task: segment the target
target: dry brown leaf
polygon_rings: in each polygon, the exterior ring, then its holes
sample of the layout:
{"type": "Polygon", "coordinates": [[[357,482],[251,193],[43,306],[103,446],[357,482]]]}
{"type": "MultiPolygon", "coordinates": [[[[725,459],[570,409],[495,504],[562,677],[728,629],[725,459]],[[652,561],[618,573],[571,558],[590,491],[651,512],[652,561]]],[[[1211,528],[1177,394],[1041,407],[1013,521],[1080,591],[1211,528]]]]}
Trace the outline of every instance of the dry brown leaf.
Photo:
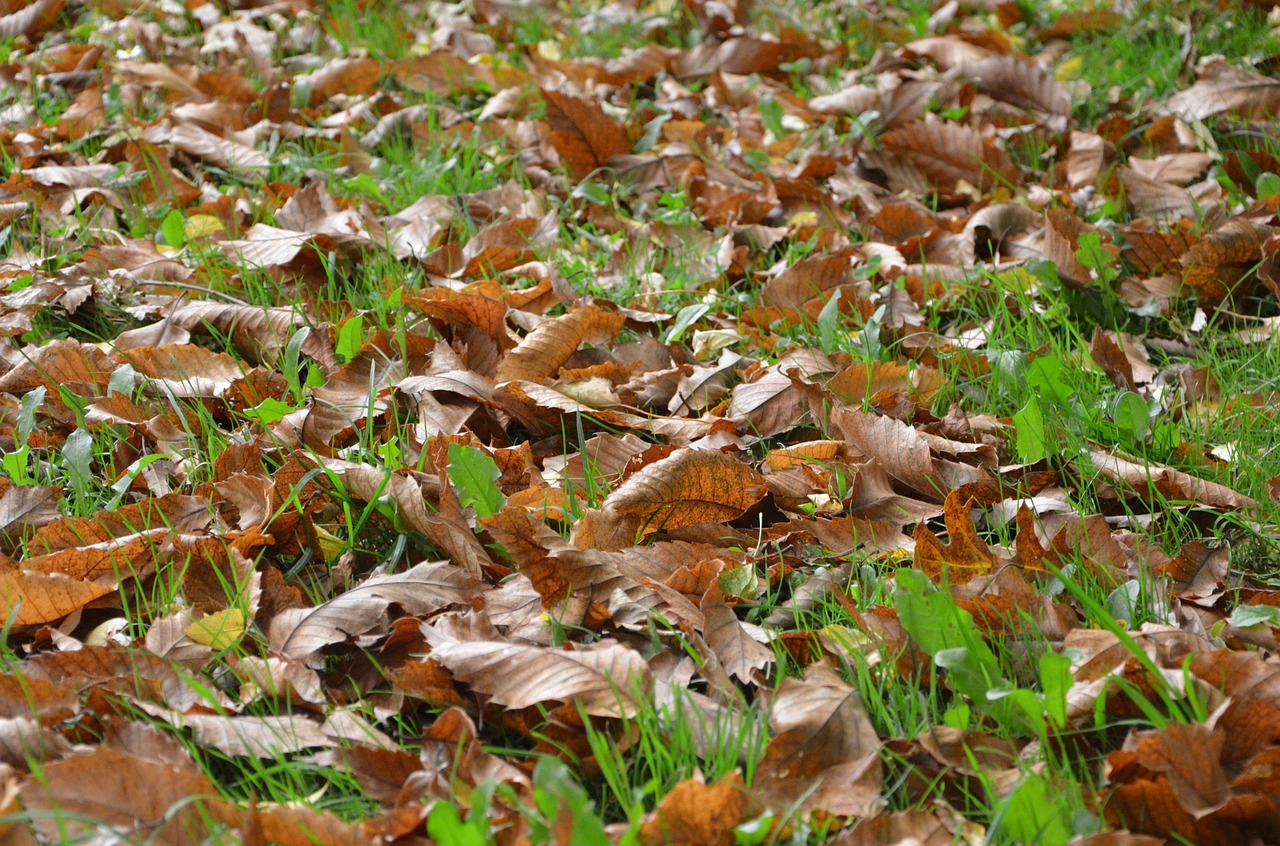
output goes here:
{"type": "Polygon", "coordinates": [[[780,809],[794,807],[795,803],[806,809],[821,810],[831,814],[866,816],[878,809],[883,801],[880,795],[881,762],[879,755],[881,744],[857,692],[823,662],[810,667],[804,679],[787,678],[778,689],[769,720],[773,734],[752,786],[769,806],[780,809]]]}
{"type": "Polygon", "coordinates": [[[958,491],[953,491],[944,502],[944,515],[947,529],[948,543],[944,545],[924,523],[917,523],[915,530],[915,566],[936,582],[948,581],[953,584],[963,584],[976,576],[988,574],[996,564],[995,554],[977,534],[969,510],[969,498],[958,491]]]}
{"type": "Polygon", "coordinates": [[[706,522],[727,522],[740,516],[760,499],[764,491],[764,478],[748,464],[734,456],[716,451],[685,448],[647,466],[609,494],[600,507],[604,513],[635,518],[645,533],[666,529],[670,530],[706,522]]]}
{"type": "Polygon", "coordinates": [[[1241,278],[1259,262],[1263,243],[1271,233],[1271,227],[1261,227],[1246,219],[1237,218],[1212,231],[1188,250],[1181,260],[1184,271],[1183,280],[1207,305],[1215,306],[1230,297],[1241,278]]]}
{"type": "Polygon", "coordinates": [[[1015,164],[1004,150],[972,128],[956,123],[933,121],[887,132],[881,140],[887,152],[916,168],[934,190],[955,193],[965,184],[979,191],[985,192],[998,185],[1021,185],[1022,177],[1015,164]]]}
{"type": "Polygon", "coordinates": [[[0,611],[5,619],[13,625],[24,626],[57,621],[82,608],[90,602],[115,590],[116,584],[81,580],[57,574],[10,572],[0,572],[0,611]]]}
{"type": "Polygon", "coordinates": [[[542,88],[541,93],[547,105],[547,121],[551,129],[551,141],[571,179],[576,182],[585,179],[596,170],[606,167],[612,157],[631,153],[631,145],[623,128],[606,115],[597,104],[552,89],[542,88]]]}
{"type": "Polygon", "coordinates": [[[701,609],[704,619],[704,638],[726,672],[747,684],[752,682],[756,672],[772,664],[775,659],[773,651],[764,644],[752,638],[733,610],[725,603],[724,596],[719,587],[713,585],[703,598],[701,609]]]}
{"type": "Polygon", "coordinates": [[[747,800],[740,777],[732,776],[709,786],[698,779],[685,780],[677,784],[662,798],[657,809],[641,825],[638,835],[639,842],[645,846],[731,846],[735,843],[734,828],[742,822],[747,810],[747,800]]]}
{"type": "Polygon", "coordinates": [[[25,486],[12,484],[7,479],[0,482],[0,536],[11,538],[20,538],[31,530],[35,530],[57,520],[60,515],[56,505],[63,494],[61,488],[56,486],[31,485],[25,486]]]}
{"type": "Polygon", "coordinates": [[[1186,120],[1201,121],[1218,114],[1231,113],[1255,120],[1261,120],[1273,116],[1280,108],[1280,82],[1272,78],[1262,76],[1250,70],[1221,61],[1213,61],[1201,71],[1200,79],[1192,86],[1176,94],[1167,101],[1166,107],[1169,112],[1186,120]]]}
{"type": "Polygon", "coordinates": [[[1160,465],[1139,463],[1119,453],[1110,453],[1094,448],[1090,453],[1090,461],[1093,467],[1107,479],[1128,485],[1144,496],[1158,495],[1166,499],[1211,508],[1228,510],[1252,508],[1254,500],[1224,486],[1198,478],[1182,471],[1160,465]]]}
{"type": "Polygon", "coordinates": [[[90,834],[98,825],[173,846],[199,846],[211,834],[209,822],[231,817],[232,809],[218,798],[217,790],[190,760],[178,763],[143,758],[100,746],[89,753],[45,764],[39,777],[32,776],[22,785],[21,794],[26,809],[37,813],[36,828],[46,837],[59,841],[67,832],[90,834]]]}
{"type": "Polygon", "coordinates": [[[601,641],[590,646],[573,649],[543,647],[499,641],[451,641],[432,644],[430,657],[449,669],[456,680],[487,696],[493,703],[511,709],[520,709],[551,701],[571,702],[581,706],[588,714],[600,716],[632,716],[637,706],[634,697],[650,687],[649,670],[639,653],[614,641],[601,641]]]}
{"type": "Polygon", "coordinates": [[[357,586],[316,607],[291,609],[281,612],[272,620],[268,635],[269,642],[275,651],[288,658],[304,660],[330,644],[344,641],[348,638],[386,628],[388,607],[394,603],[412,614],[426,614],[454,605],[466,604],[476,595],[481,583],[459,566],[447,561],[421,563],[399,574],[374,576],[357,586]]]}
{"type": "Polygon", "coordinates": [[[576,307],[566,314],[542,323],[503,358],[498,367],[496,378],[498,382],[519,381],[540,382],[555,374],[583,343],[601,344],[612,340],[625,322],[625,316],[619,313],[606,311],[595,304],[576,307]]]}

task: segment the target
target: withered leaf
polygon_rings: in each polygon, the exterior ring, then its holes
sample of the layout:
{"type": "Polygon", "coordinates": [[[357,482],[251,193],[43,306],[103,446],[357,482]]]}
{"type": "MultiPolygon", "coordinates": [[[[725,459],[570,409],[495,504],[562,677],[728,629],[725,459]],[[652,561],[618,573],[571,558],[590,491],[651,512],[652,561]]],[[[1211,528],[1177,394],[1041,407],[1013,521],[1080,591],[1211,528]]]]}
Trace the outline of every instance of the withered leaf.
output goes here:
{"type": "Polygon", "coordinates": [[[450,670],[456,680],[487,696],[494,703],[512,709],[520,709],[551,701],[575,702],[589,714],[603,716],[631,716],[637,707],[634,697],[649,687],[649,671],[639,653],[616,642],[602,641],[591,646],[574,649],[552,648],[496,641],[434,643],[429,656],[450,670]]]}
{"type": "Polygon", "coordinates": [[[724,596],[719,587],[713,585],[704,597],[700,608],[704,617],[704,638],[727,673],[745,682],[750,682],[755,671],[762,669],[774,661],[775,655],[770,648],[751,637],[733,610],[725,603],[724,596]]]}
{"type": "Polygon", "coordinates": [[[1258,226],[1245,219],[1239,218],[1230,221],[1209,233],[1183,256],[1181,262],[1184,269],[1184,281],[1199,297],[1210,305],[1216,305],[1228,297],[1245,271],[1261,259],[1261,246],[1270,234],[1270,228],[1258,226]]]}
{"type": "Polygon", "coordinates": [[[358,586],[314,608],[287,609],[278,614],[272,622],[267,635],[272,648],[287,658],[308,659],[327,645],[385,627],[387,609],[393,602],[412,614],[425,614],[453,605],[467,603],[477,592],[481,583],[459,566],[447,561],[421,563],[399,574],[373,576],[358,586]]]}
{"type": "Polygon", "coordinates": [[[639,842],[645,846],[731,846],[736,842],[733,831],[741,821],[747,809],[746,794],[739,778],[732,777],[708,786],[700,780],[685,780],[676,785],[664,796],[655,812],[642,825],[639,832],[639,842]]]}
{"type": "Polygon", "coordinates": [[[25,808],[38,813],[37,828],[51,839],[59,839],[65,831],[93,832],[93,819],[117,831],[146,834],[157,842],[179,846],[198,846],[210,835],[210,822],[230,818],[234,811],[218,797],[216,789],[191,761],[175,763],[138,757],[115,749],[99,747],[88,754],[71,756],[45,765],[39,778],[32,776],[22,785],[21,792],[25,808]]]}
{"type": "Polygon", "coordinates": [[[630,153],[631,145],[623,128],[609,117],[595,104],[553,89],[543,88],[541,93],[547,105],[547,121],[551,128],[551,140],[564,166],[574,181],[582,180],[598,169],[605,167],[613,156],[630,153]]]}
{"type": "Polygon", "coordinates": [[[973,129],[957,123],[934,121],[888,132],[881,139],[887,151],[914,166],[936,190],[955,192],[963,183],[983,192],[999,184],[1018,185],[1022,182],[1021,175],[1013,161],[1005,151],[973,129]]]}
{"type": "Polygon", "coordinates": [[[14,625],[24,626],[57,621],[82,608],[90,602],[115,590],[115,584],[81,580],[58,574],[0,572],[0,612],[14,625]]]}
{"type": "Polygon", "coordinates": [[[729,454],[711,450],[685,448],[649,465],[629,478],[605,499],[601,507],[603,513],[635,517],[646,532],[669,530],[705,522],[723,522],[737,518],[759,500],[764,490],[763,478],[749,464],[729,454]]]}
{"type": "Polygon", "coordinates": [[[613,340],[625,321],[625,316],[617,312],[610,312],[592,304],[576,307],[566,314],[542,323],[503,358],[498,367],[496,378],[499,382],[518,380],[540,382],[556,373],[583,343],[598,344],[613,340]]]}
{"type": "Polygon", "coordinates": [[[831,814],[868,815],[880,806],[881,744],[856,690],[847,685],[829,666],[821,662],[810,667],[803,681],[788,677],[778,690],[769,722],[774,733],[752,784],[769,806],[783,809],[799,801],[804,808],[819,809],[831,814]]]}
{"type": "Polygon", "coordinates": [[[944,515],[947,527],[948,543],[944,545],[924,523],[918,523],[915,530],[916,554],[916,567],[936,582],[946,579],[953,583],[963,583],[975,576],[988,573],[995,564],[995,556],[989,547],[977,534],[970,515],[968,497],[956,491],[949,494],[944,504],[944,515]]]}

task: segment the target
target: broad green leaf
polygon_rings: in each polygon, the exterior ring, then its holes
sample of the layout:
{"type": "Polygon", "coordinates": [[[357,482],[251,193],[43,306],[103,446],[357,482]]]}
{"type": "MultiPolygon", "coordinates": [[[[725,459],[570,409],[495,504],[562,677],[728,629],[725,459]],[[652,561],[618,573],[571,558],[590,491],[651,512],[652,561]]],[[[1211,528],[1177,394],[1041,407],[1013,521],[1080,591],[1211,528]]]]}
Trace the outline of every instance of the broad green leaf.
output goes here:
{"type": "Polygon", "coordinates": [[[242,413],[248,418],[257,420],[264,425],[274,424],[297,409],[286,403],[273,398],[267,398],[256,406],[246,409],[242,413]]]}
{"type": "Polygon", "coordinates": [[[1272,172],[1264,172],[1257,178],[1256,187],[1257,199],[1262,200],[1267,199],[1277,194],[1280,194],[1280,175],[1272,172]]]}
{"type": "Polygon", "coordinates": [[[1065,367],[1061,359],[1051,356],[1040,356],[1028,365],[1024,374],[1029,387],[1039,390],[1042,397],[1047,400],[1064,406],[1069,404],[1074,391],[1065,378],[1065,367]]]}
{"type": "Polygon", "coordinates": [[[336,354],[349,362],[357,356],[363,344],[363,316],[357,313],[343,323],[338,333],[335,345],[336,354]]]}
{"type": "Polygon", "coordinates": [[[68,436],[61,450],[63,461],[73,490],[78,497],[87,494],[93,476],[92,465],[93,438],[85,429],[77,429],[68,436]]]}
{"type": "Polygon", "coordinates": [[[1116,397],[1112,404],[1112,417],[1121,434],[1133,441],[1138,441],[1144,439],[1149,428],[1150,421],[1148,404],[1140,395],[1132,391],[1124,391],[1116,397]]]}
{"type": "Polygon", "coordinates": [[[1230,625],[1240,628],[1247,628],[1264,623],[1269,623],[1280,626],[1280,608],[1268,605],[1240,605],[1235,608],[1228,619],[1230,625]]]}
{"type": "Polygon", "coordinates": [[[1039,665],[1040,688],[1043,695],[1043,703],[1045,712],[1056,728],[1064,728],[1067,720],[1067,695],[1073,683],[1070,659],[1062,654],[1046,651],[1040,656],[1039,665]]]}
{"type": "Polygon", "coordinates": [[[455,806],[447,802],[438,802],[432,808],[427,819],[427,830],[434,842],[452,844],[456,846],[488,846],[486,817],[478,815],[476,819],[464,822],[455,806]]]}
{"type": "Polygon", "coordinates": [[[1034,843],[1043,846],[1063,846],[1073,835],[1068,823],[1069,815],[1057,799],[1058,794],[1043,777],[1030,772],[997,811],[994,828],[1005,836],[998,839],[1002,842],[1034,843]]]}
{"type": "Polygon", "coordinates": [[[186,232],[184,216],[181,211],[175,209],[168,213],[161,224],[161,233],[167,245],[176,249],[181,249],[186,241],[186,232]]]}
{"type": "Polygon", "coordinates": [[[760,101],[759,106],[762,124],[778,140],[785,136],[786,130],[783,124],[784,111],[780,103],[771,95],[766,94],[760,101]]]}
{"type": "Polygon", "coordinates": [[[476,447],[450,443],[448,450],[449,467],[448,474],[456,490],[461,505],[474,507],[478,516],[482,518],[490,516],[502,508],[506,501],[496,483],[501,473],[493,459],[484,451],[476,447]]]}
{"type": "Polygon", "coordinates": [[[1037,397],[1032,396],[1023,408],[1012,416],[1016,432],[1016,447],[1020,462],[1033,463],[1047,457],[1049,437],[1040,401],[1037,397]]]}
{"type": "Polygon", "coordinates": [[[662,341],[668,344],[678,342],[687,330],[711,310],[707,303],[696,303],[685,307],[677,313],[675,321],[662,341]]]}
{"type": "Polygon", "coordinates": [[[836,349],[837,332],[840,324],[839,302],[841,297],[841,292],[837,289],[824,305],[819,314],[817,322],[817,327],[820,347],[824,352],[829,354],[836,349]]]}

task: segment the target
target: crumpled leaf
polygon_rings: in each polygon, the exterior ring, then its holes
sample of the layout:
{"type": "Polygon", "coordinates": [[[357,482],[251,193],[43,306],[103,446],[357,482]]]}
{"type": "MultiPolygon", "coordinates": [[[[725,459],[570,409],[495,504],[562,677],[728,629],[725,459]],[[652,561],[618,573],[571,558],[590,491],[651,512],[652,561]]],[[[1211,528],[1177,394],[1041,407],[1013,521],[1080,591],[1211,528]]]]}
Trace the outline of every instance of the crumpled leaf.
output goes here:
{"type": "Polygon", "coordinates": [[[639,653],[614,641],[602,641],[591,646],[571,650],[494,641],[450,642],[432,644],[430,657],[450,670],[456,680],[487,696],[494,703],[514,710],[552,701],[574,702],[592,716],[632,716],[637,706],[634,696],[649,686],[649,671],[639,653]]]}

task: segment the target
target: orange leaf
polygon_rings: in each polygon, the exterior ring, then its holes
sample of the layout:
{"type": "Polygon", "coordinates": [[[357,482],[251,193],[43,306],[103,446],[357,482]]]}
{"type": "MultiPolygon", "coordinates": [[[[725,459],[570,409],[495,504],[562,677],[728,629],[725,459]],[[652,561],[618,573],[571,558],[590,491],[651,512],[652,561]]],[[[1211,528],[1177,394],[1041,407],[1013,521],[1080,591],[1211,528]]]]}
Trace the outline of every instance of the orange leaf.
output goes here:
{"type": "Polygon", "coordinates": [[[917,524],[914,537],[916,544],[916,567],[937,583],[947,578],[954,584],[961,584],[976,576],[990,572],[995,563],[995,556],[987,545],[977,534],[969,513],[968,498],[954,491],[947,498],[944,504],[944,517],[947,528],[948,543],[944,544],[923,523],[917,524]]]}

